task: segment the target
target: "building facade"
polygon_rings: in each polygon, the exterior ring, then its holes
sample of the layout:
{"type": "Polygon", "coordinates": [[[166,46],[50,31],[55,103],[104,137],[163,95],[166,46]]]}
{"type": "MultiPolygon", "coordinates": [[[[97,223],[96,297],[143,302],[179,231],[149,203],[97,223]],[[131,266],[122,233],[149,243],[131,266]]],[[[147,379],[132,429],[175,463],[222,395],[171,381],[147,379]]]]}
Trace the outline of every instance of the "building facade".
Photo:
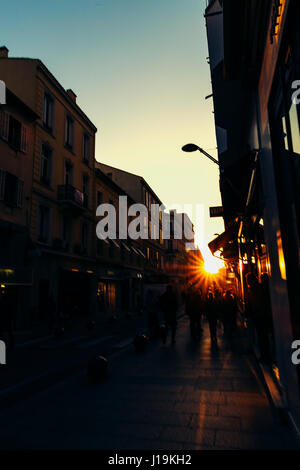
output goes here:
{"type": "Polygon", "coordinates": [[[250,0],[237,3],[229,0],[213,0],[206,10],[206,18],[217,138],[220,164],[222,168],[220,188],[224,207],[225,232],[209,244],[213,253],[220,252],[231,271],[236,273],[242,305],[245,297],[245,274],[250,271],[261,280],[262,273],[268,275],[272,309],[274,357],[271,373],[291,419],[299,432],[300,420],[300,367],[292,362],[292,342],[300,338],[300,324],[299,219],[299,169],[300,137],[299,132],[300,110],[294,95],[300,75],[300,40],[298,23],[299,13],[299,2],[293,0],[256,2],[250,0]]]}
{"type": "Polygon", "coordinates": [[[41,61],[36,59],[9,58],[7,49],[2,47],[0,57],[0,77],[6,84],[38,117],[34,125],[32,145],[32,164],[27,166],[27,172],[31,171],[32,190],[27,202],[29,217],[28,223],[30,242],[29,255],[33,273],[30,320],[34,322],[44,321],[53,312],[49,312],[49,303],[56,312],[61,311],[70,316],[81,315],[88,316],[94,308],[92,301],[96,302],[96,289],[95,266],[96,240],[94,227],[95,215],[95,200],[94,157],[96,128],[76,103],[76,96],[72,90],[66,91],[41,61]]]}
{"type": "Polygon", "coordinates": [[[164,271],[165,253],[165,243],[162,232],[162,211],[159,215],[159,222],[156,226],[151,219],[151,206],[156,205],[162,207],[163,205],[161,201],[146,181],[142,177],[116,168],[102,163],[97,162],[96,166],[127,193],[135,204],[142,204],[147,208],[148,214],[148,235],[147,239],[140,240],[140,249],[144,255],[144,283],[167,283],[168,281],[164,271]]]}
{"type": "Polygon", "coordinates": [[[24,305],[31,305],[30,297],[33,281],[33,272],[30,260],[30,202],[32,190],[32,175],[35,122],[37,118],[37,114],[8,89],[6,89],[6,104],[0,106],[0,272],[1,294],[7,296],[13,312],[13,322],[15,327],[22,327],[24,320],[23,314],[24,305]]]}

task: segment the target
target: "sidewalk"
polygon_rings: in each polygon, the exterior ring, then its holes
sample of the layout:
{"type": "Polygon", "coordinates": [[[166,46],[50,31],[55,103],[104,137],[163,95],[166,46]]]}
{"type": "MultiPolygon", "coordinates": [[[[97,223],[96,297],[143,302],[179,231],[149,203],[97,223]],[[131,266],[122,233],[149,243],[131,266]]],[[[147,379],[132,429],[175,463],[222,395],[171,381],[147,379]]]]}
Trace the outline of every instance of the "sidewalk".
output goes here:
{"type": "Polygon", "coordinates": [[[151,344],[146,352],[137,354],[131,346],[119,356],[110,359],[109,376],[104,383],[92,386],[88,383],[85,371],[55,386],[33,398],[0,414],[2,425],[0,436],[1,448],[26,449],[101,449],[109,450],[140,449],[160,450],[243,449],[293,449],[298,447],[291,430],[280,425],[273,413],[262,385],[257,380],[251,358],[245,351],[241,341],[236,341],[233,347],[219,338],[219,352],[211,352],[208,328],[205,323],[203,339],[199,342],[194,342],[190,339],[188,319],[184,316],[179,322],[176,344],[170,346],[170,338],[165,347],[159,342],[151,344]]]}

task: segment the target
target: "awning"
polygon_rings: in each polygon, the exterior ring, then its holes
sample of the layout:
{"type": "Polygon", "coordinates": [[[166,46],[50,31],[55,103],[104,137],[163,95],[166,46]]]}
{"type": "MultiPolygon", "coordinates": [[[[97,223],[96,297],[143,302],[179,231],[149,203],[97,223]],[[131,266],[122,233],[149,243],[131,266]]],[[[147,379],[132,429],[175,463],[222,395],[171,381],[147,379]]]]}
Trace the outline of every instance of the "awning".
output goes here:
{"type": "Polygon", "coordinates": [[[14,286],[31,286],[33,282],[33,274],[32,269],[27,268],[5,267],[0,267],[0,283],[9,286],[9,285],[14,286]]]}
{"type": "Polygon", "coordinates": [[[126,243],[122,241],[121,243],[121,247],[122,245],[129,253],[131,251],[127,244],[126,243]]]}
{"type": "Polygon", "coordinates": [[[133,246],[131,247],[132,251],[134,251],[138,256],[139,254],[139,253],[136,248],[134,248],[133,246]]]}
{"type": "Polygon", "coordinates": [[[111,245],[112,243],[115,247],[120,248],[120,246],[115,240],[111,239],[110,238],[111,245]]]}
{"type": "Polygon", "coordinates": [[[137,249],[137,250],[142,257],[146,258],[146,255],[139,249],[137,249]]]}
{"type": "Polygon", "coordinates": [[[238,231],[239,229],[239,223],[238,219],[229,226],[227,228],[223,233],[209,243],[208,246],[212,254],[216,253],[220,250],[225,258],[234,258],[236,255],[238,231]]]}

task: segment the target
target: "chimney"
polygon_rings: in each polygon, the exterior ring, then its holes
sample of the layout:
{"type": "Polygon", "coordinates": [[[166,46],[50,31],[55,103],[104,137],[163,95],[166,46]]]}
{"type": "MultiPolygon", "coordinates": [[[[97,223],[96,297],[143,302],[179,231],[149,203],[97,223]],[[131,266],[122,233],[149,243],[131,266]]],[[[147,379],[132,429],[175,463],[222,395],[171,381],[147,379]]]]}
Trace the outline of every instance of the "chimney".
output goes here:
{"type": "Polygon", "coordinates": [[[2,46],[1,48],[0,46],[0,58],[8,58],[8,53],[9,51],[7,47],[6,46],[2,46]]]}
{"type": "Polygon", "coordinates": [[[72,100],[73,101],[76,103],[76,100],[77,96],[73,91],[72,89],[68,89],[67,92],[72,100]]]}

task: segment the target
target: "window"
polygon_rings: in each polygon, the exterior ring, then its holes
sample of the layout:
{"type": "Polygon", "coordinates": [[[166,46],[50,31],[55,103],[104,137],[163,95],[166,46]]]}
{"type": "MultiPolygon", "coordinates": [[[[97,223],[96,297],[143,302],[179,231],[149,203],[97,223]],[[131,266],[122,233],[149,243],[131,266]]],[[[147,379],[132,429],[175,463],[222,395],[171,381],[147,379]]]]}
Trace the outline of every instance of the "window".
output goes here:
{"type": "Polygon", "coordinates": [[[85,174],[83,176],[83,183],[82,190],[84,197],[84,207],[88,208],[89,204],[89,176],[85,174]]]}
{"type": "Polygon", "coordinates": [[[11,146],[18,150],[21,148],[21,129],[22,127],[20,122],[12,116],[10,114],[9,121],[9,126],[8,141],[11,146]]]}
{"type": "Polygon", "coordinates": [[[103,202],[103,193],[101,191],[97,191],[97,207],[99,207],[103,202]]]}
{"type": "Polygon", "coordinates": [[[88,226],[87,222],[83,222],[82,225],[81,238],[82,250],[83,254],[87,254],[88,248],[88,226]]]}
{"type": "Polygon", "coordinates": [[[74,122],[73,118],[69,115],[68,114],[66,118],[65,133],[65,145],[71,150],[73,149],[74,135],[74,122]]]}
{"type": "Polygon", "coordinates": [[[41,181],[43,184],[50,185],[51,179],[52,156],[52,148],[46,143],[42,145],[41,164],[41,173],[40,178],[41,176],[41,181]]]}
{"type": "Polygon", "coordinates": [[[49,93],[45,92],[44,96],[43,117],[43,124],[45,128],[51,132],[53,132],[54,120],[54,100],[53,98],[49,93]]]}
{"type": "Polygon", "coordinates": [[[12,207],[16,207],[23,208],[24,190],[24,182],[14,175],[4,170],[0,170],[0,199],[8,206],[12,207]]]}
{"type": "Polygon", "coordinates": [[[89,163],[90,155],[90,137],[88,134],[84,133],[83,138],[83,161],[88,164],[89,163]]]}
{"type": "Polygon", "coordinates": [[[0,111],[0,135],[3,139],[7,141],[8,140],[9,126],[9,114],[3,110],[1,108],[0,111]]]}
{"type": "Polygon", "coordinates": [[[15,150],[19,150],[25,153],[27,152],[27,127],[20,122],[11,115],[4,111],[0,109],[0,136],[10,144],[15,150]]]}
{"type": "Polygon", "coordinates": [[[49,242],[50,230],[50,208],[46,206],[40,205],[39,208],[38,229],[38,241],[42,242],[43,243],[47,243],[49,242]]]}
{"type": "Polygon", "coordinates": [[[111,242],[113,241],[110,241],[109,250],[109,256],[110,258],[114,258],[115,256],[115,247],[113,243],[111,242]]]}
{"type": "Polygon", "coordinates": [[[73,165],[71,161],[69,160],[65,160],[65,185],[72,185],[73,183],[73,165]]]}
{"type": "Polygon", "coordinates": [[[99,256],[103,256],[104,248],[104,244],[103,240],[97,239],[97,255],[99,256]]]}
{"type": "Polygon", "coordinates": [[[62,238],[64,242],[64,246],[67,251],[71,245],[72,237],[72,221],[70,217],[66,215],[63,215],[62,222],[62,238]]]}

